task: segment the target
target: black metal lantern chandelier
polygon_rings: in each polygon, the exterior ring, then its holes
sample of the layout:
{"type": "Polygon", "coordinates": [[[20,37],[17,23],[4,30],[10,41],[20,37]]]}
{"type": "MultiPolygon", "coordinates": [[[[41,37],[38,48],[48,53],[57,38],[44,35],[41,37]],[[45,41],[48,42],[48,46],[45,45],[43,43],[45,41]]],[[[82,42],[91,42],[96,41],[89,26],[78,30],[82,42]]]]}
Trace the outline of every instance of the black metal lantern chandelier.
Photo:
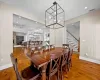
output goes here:
{"type": "Polygon", "coordinates": [[[64,27],[65,21],[65,12],[64,11],[57,2],[54,2],[52,6],[45,11],[45,25],[47,28],[56,29],[64,27]]]}

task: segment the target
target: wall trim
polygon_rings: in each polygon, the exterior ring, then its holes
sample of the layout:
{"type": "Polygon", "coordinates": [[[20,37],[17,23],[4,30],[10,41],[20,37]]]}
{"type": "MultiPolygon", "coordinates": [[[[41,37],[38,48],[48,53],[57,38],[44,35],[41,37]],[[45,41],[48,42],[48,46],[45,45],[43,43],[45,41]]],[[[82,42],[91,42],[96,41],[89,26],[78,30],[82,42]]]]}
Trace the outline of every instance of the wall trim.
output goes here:
{"type": "Polygon", "coordinates": [[[100,64],[100,60],[97,60],[85,57],[81,56],[80,55],[79,59],[84,60],[95,63],[100,64]]]}
{"type": "Polygon", "coordinates": [[[12,63],[8,64],[5,65],[1,66],[0,65],[0,70],[6,69],[7,68],[12,67],[12,63]]]}

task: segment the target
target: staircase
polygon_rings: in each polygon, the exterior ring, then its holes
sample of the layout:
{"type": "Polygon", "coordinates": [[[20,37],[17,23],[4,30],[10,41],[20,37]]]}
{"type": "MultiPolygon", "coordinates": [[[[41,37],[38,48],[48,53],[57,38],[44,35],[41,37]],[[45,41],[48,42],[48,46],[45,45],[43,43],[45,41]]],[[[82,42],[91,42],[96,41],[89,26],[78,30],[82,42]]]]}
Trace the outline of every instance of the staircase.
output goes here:
{"type": "Polygon", "coordinates": [[[67,42],[72,49],[73,47],[73,51],[77,51],[78,53],[78,43],[79,39],[78,41],[68,30],[67,33],[67,42]]]}

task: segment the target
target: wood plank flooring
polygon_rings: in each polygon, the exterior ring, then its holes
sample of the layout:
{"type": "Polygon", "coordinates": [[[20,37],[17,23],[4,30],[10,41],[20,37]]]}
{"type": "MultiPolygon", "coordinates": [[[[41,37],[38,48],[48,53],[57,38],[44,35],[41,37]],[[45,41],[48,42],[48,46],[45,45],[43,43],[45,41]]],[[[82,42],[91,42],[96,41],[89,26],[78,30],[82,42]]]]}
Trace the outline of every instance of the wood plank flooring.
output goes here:
{"type": "MultiPolygon", "coordinates": [[[[78,56],[78,54],[73,54],[72,59],[72,66],[69,72],[67,73],[64,72],[64,80],[100,80],[100,65],[98,64],[93,63],[86,61],[78,59],[79,54],[78,56]]],[[[14,52],[14,56],[18,58],[18,65],[19,71],[23,70],[25,68],[30,65],[30,61],[29,60],[23,53],[23,52],[19,54],[18,52],[22,50],[20,49],[15,49],[14,52]]],[[[16,80],[16,78],[15,73],[13,68],[12,67],[1,71],[0,72],[0,80],[16,80]]],[[[54,78],[51,80],[56,80],[54,78]]]]}

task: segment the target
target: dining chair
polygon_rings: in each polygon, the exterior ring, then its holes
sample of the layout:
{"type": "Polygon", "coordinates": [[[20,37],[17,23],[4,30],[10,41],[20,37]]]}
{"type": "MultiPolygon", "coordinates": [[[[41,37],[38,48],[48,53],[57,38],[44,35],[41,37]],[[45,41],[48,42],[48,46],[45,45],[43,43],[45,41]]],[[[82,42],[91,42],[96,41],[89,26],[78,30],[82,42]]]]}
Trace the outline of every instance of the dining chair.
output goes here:
{"type": "Polygon", "coordinates": [[[44,49],[43,46],[39,46],[38,49],[38,51],[39,53],[43,53],[44,49]]]}
{"type": "Polygon", "coordinates": [[[63,80],[63,70],[64,68],[67,73],[68,67],[67,62],[68,64],[67,60],[68,62],[68,54],[69,50],[64,48],[63,53],[61,57],[60,67],[59,70],[60,68],[61,80],[63,80]]]}
{"type": "Polygon", "coordinates": [[[10,54],[12,55],[10,55],[13,66],[14,70],[16,74],[17,80],[40,80],[38,79],[42,76],[40,76],[40,71],[35,68],[36,67],[30,66],[28,67],[21,71],[21,72],[20,74],[18,70],[18,66],[17,63],[18,65],[17,61],[18,62],[16,57],[15,59],[12,53],[10,54]]]}
{"type": "Polygon", "coordinates": [[[60,61],[60,57],[58,57],[54,59],[52,57],[51,59],[47,66],[47,71],[46,69],[47,76],[47,80],[51,80],[51,77],[56,74],[57,74],[57,80],[59,80],[59,67],[60,61]]]}
{"type": "Polygon", "coordinates": [[[62,47],[65,48],[69,48],[69,44],[62,44],[62,47]]]}
{"type": "Polygon", "coordinates": [[[27,48],[27,42],[25,42],[23,41],[21,45],[22,47],[23,50],[26,46],[27,48]]]}
{"type": "Polygon", "coordinates": [[[49,51],[49,46],[43,46],[43,51],[45,52],[49,51]]]}
{"type": "Polygon", "coordinates": [[[68,72],[70,69],[71,66],[72,68],[72,59],[73,49],[70,49],[68,55],[67,66],[68,64],[68,72]]]}
{"type": "Polygon", "coordinates": [[[24,52],[27,57],[29,57],[33,55],[38,54],[40,52],[35,48],[26,48],[28,49],[24,49],[24,52]]]}
{"type": "Polygon", "coordinates": [[[54,45],[50,45],[50,50],[52,50],[56,47],[54,45]]]}

